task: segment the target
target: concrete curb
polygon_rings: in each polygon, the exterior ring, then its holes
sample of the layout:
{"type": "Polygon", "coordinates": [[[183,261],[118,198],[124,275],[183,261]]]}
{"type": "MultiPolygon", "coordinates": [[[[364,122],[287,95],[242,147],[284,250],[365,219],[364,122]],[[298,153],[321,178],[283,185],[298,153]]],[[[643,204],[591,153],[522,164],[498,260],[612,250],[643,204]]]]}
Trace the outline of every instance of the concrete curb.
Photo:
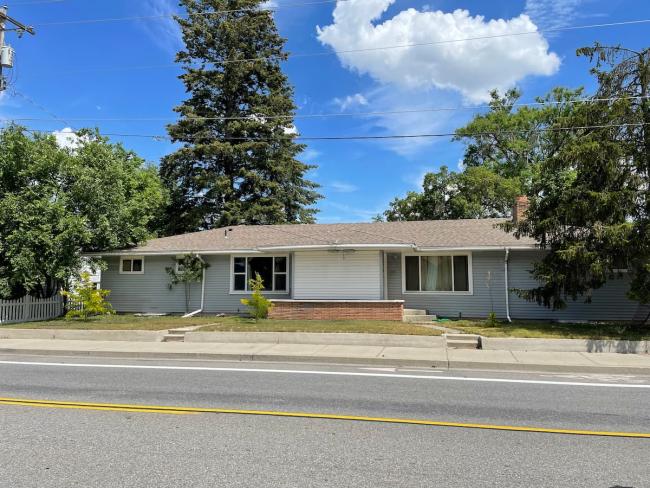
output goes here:
{"type": "Polygon", "coordinates": [[[109,341],[148,342],[161,342],[168,330],[149,331],[145,330],[85,330],[63,329],[20,329],[0,328],[0,339],[31,339],[64,340],[86,340],[109,341]]]}
{"type": "Polygon", "coordinates": [[[547,352],[574,352],[597,353],[642,354],[648,354],[650,351],[650,341],[609,340],[593,339],[544,339],[522,338],[498,338],[481,336],[481,349],[486,350],[534,351],[547,352]]]}
{"type": "Polygon", "coordinates": [[[620,374],[650,376],[650,368],[629,366],[599,366],[517,363],[488,362],[482,361],[403,359],[375,357],[358,358],[350,357],[307,356],[264,354],[236,354],[196,352],[143,352],[121,351],[97,351],[0,348],[0,354],[108,358],[200,360],[264,362],[288,362],[303,363],[403,367],[419,367],[449,370],[473,370],[521,372],[566,373],[620,374]]]}
{"type": "Polygon", "coordinates": [[[379,357],[370,358],[362,358],[344,357],[276,355],[272,354],[244,354],[210,353],[199,352],[195,353],[181,352],[176,353],[168,352],[97,351],[64,350],[0,348],[0,354],[56,356],[87,357],[145,359],[157,359],[235,361],[266,362],[290,362],[320,364],[368,365],[373,366],[391,366],[396,367],[405,366],[447,369],[447,361],[439,360],[404,359],[383,358],[379,357]]]}
{"type": "Polygon", "coordinates": [[[576,365],[542,364],[514,363],[495,363],[476,361],[477,362],[465,361],[449,361],[448,370],[472,370],[495,371],[520,372],[533,373],[574,373],[597,374],[614,374],[633,375],[650,376],[650,368],[636,367],[597,366],[599,365],[588,366],[576,365]]]}
{"type": "Polygon", "coordinates": [[[254,343],[287,344],[334,345],[350,345],[396,347],[441,348],[445,348],[445,340],[443,336],[396,335],[388,334],[342,333],[281,332],[202,332],[198,331],[185,333],[185,343],[254,343]]]}

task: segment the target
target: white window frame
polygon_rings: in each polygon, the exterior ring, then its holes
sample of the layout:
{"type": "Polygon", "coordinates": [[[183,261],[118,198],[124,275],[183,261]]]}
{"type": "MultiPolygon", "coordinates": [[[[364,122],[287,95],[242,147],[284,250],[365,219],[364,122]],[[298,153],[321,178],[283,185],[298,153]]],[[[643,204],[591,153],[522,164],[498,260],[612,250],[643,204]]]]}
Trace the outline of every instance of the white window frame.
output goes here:
{"type": "MultiPolygon", "coordinates": [[[[419,253],[402,253],[401,263],[402,277],[402,294],[411,295],[442,295],[465,296],[469,296],[473,295],[473,265],[471,252],[423,252],[419,253]],[[406,269],[405,262],[407,256],[427,257],[452,256],[452,290],[455,286],[453,256],[466,256],[468,263],[468,291],[406,291],[406,269]]],[[[421,260],[419,260],[419,267],[418,276],[421,289],[421,260]]]]}
{"type": "MultiPolygon", "coordinates": [[[[119,266],[119,274],[137,275],[141,275],[145,273],[145,256],[121,256],[119,266]],[[123,271],[123,261],[132,261],[135,260],[142,260],[142,271],[123,271]]],[[[132,264],[131,267],[132,269],[132,264]]]]}
{"type": "Polygon", "coordinates": [[[248,282],[250,278],[248,275],[248,259],[251,258],[261,257],[268,258],[286,258],[286,272],[275,272],[275,262],[273,262],[273,280],[272,287],[275,288],[275,274],[284,274],[286,277],[286,290],[273,291],[267,290],[262,292],[266,295],[285,295],[290,293],[289,271],[290,263],[289,254],[282,254],[262,255],[250,254],[248,255],[231,255],[229,272],[230,274],[230,294],[250,295],[253,292],[249,290],[234,290],[234,279],[235,275],[234,268],[234,262],[236,258],[241,258],[246,259],[245,269],[245,273],[236,273],[245,275],[245,280],[246,288],[248,288],[248,282]]]}
{"type": "Polygon", "coordinates": [[[180,273],[182,270],[180,261],[182,261],[185,257],[187,255],[176,255],[175,258],[175,264],[174,268],[176,273],[180,273]]]}

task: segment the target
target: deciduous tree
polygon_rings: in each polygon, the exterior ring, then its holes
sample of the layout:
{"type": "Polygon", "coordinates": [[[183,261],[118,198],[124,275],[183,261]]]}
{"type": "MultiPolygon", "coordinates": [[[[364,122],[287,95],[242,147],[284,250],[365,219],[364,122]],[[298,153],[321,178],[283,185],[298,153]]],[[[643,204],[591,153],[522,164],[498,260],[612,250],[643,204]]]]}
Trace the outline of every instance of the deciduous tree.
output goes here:
{"type": "Polygon", "coordinates": [[[65,286],[70,278],[79,275],[83,265],[80,253],[108,250],[136,245],[151,235],[152,222],[163,206],[165,194],[156,171],[135,154],[93,132],[83,132],[74,148],[60,148],[52,135],[30,135],[20,127],[12,126],[0,131],[0,255],[0,297],[16,297],[28,293],[47,298],[65,286]]]}

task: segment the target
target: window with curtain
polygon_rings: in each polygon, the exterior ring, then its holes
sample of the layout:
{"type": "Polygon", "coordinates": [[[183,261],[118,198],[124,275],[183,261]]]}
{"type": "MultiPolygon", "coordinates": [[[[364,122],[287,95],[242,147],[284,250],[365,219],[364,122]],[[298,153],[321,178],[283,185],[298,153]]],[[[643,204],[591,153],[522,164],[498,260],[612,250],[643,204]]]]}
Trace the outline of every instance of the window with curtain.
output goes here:
{"type": "Polygon", "coordinates": [[[469,255],[422,255],[420,256],[406,256],[404,261],[405,287],[406,291],[427,292],[469,292],[469,255]]]}
{"type": "Polygon", "coordinates": [[[266,291],[286,291],[288,282],[287,277],[287,256],[260,257],[256,256],[253,257],[237,257],[233,258],[233,278],[232,282],[234,291],[250,291],[248,284],[249,279],[254,279],[257,274],[261,276],[266,291]]]}

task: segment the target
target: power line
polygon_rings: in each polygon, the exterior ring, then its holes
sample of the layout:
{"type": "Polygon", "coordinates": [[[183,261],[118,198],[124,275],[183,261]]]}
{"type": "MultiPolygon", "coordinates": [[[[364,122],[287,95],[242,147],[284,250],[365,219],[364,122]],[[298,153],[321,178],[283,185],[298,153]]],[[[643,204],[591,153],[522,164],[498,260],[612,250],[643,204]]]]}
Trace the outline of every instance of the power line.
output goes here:
{"type": "MultiPolygon", "coordinates": [[[[646,24],[650,23],[650,19],[640,19],[627,21],[562,27],[529,31],[460,38],[418,43],[412,43],[363,48],[297,53],[286,55],[288,59],[326,56],[357,53],[381,51],[385,50],[432,46],[463,42],[501,38],[567,31],[626,26],[646,24]]],[[[56,71],[57,74],[71,74],[89,72],[112,72],[153,69],[182,68],[187,67],[174,62],[174,64],[146,65],[140,65],[119,67],[102,67],[56,71]]],[[[219,65],[279,59],[283,60],[284,56],[275,55],[250,58],[223,60],[219,65]]]]}
{"type": "Polygon", "coordinates": [[[41,27],[47,27],[76,25],[131,21],[171,19],[185,15],[192,16],[200,16],[223,15],[232,13],[261,12],[267,12],[288,8],[307,7],[317,5],[327,4],[350,1],[351,0],[321,0],[309,2],[293,3],[279,5],[273,5],[262,8],[253,8],[233,9],[209,11],[203,11],[188,13],[180,12],[165,14],[107,18],[85,19],[40,23],[35,25],[41,27]]]}
{"type": "Polygon", "coordinates": [[[61,122],[66,125],[71,126],[72,124],[65,119],[60,117],[54,113],[49,110],[45,107],[34,100],[30,97],[20,92],[14,88],[9,91],[10,95],[19,97],[26,101],[33,106],[39,110],[49,115],[51,117],[48,119],[40,119],[43,120],[47,120],[61,122]]]}
{"type": "Polygon", "coordinates": [[[6,6],[0,5],[0,93],[7,89],[7,81],[3,74],[3,69],[5,68],[9,69],[13,68],[15,51],[11,46],[5,44],[5,33],[8,31],[16,31],[21,38],[24,33],[35,35],[34,29],[13,18],[8,15],[8,7],[6,6]],[[15,27],[10,29],[6,27],[9,24],[15,27]]]}
{"type": "MultiPolygon", "coordinates": [[[[499,135],[507,135],[530,134],[552,132],[564,132],[580,130],[634,127],[642,127],[650,124],[650,123],[626,123],[620,124],[589,125],[572,127],[552,127],[533,129],[485,131],[466,133],[461,136],[466,137],[475,137],[499,135]]],[[[395,135],[363,135],[341,136],[298,136],[292,139],[302,141],[324,141],[369,140],[409,139],[422,138],[444,138],[458,136],[455,132],[442,133],[403,134],[395,135]]],[[[144,138],[162,141],[166,140],[172,142],[171,136],[165,135],[122,133],[99,133],[103,136],[144,138]]],[[[233,141],[270,141],[276,139],[269,137],[219,137],[220,140],[233,141]]],[[[24,128],[27,132],[51,134],[58,131],[45,130],[30,128],[24,128]]],[[[13,123],[12,119],[5,119],[5,123],[13,123]]]]}
{"type": "MultiPolygon", "coordinates": [[[[161,117],[135,117],[131,118],[121,117],[66,117],[65,120],[78,122],[82,121],[105,122],[167,122],[190,121],[206,121],[251,120],[255,119],[268,120],[284,120],[337,117],[365,117],[419,113],[434,112],[485,110],[493,107],[488,104],[451,107],[433,107],[418,109],[402,109],[385,111],[358,112],[313,114],[279,115],[252,114],[248,116],[241,116],[187,117],[180,120],[161,117]]],[[[596,103],[626,100],[638,100],[649,99],[650,95],[645,96],[614,97],[604,98],[595,98],[561,101],[529,102],[514,103],[508,106],[515,107],[534,107],[568,105],[573,105],[583,103],[596,103]]],[[[27,117],[23,118],[14,118],[11,120],[24,122],[47,121],[51,119],[27,117]]]]}

